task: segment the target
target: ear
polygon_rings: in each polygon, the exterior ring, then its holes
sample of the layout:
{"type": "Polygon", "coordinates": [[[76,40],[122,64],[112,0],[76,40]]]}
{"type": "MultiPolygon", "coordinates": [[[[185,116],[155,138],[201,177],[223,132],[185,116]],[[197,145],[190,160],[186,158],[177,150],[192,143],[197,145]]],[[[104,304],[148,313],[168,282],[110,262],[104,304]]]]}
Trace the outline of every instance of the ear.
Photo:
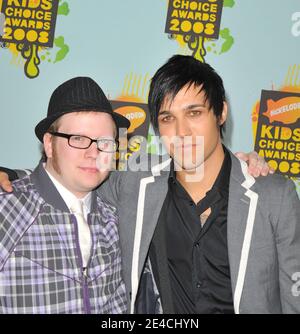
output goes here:
{"type": "Polygon", "coordinates": [[[219,125],[220,125],[224,124],[227,118],[228,110],[228,106],[226,102],[224,100],[223,105],[223,110],[220,118],[219,119],[219,125]]]}
{"type": "Polygon", "coordinates": [[[44,148],[47,158],[52,158],[53,152],[53,147],[52,149],[53,141],[53,136],[49,133],[45,133],[43,137],[43,140],[44,148]]]}

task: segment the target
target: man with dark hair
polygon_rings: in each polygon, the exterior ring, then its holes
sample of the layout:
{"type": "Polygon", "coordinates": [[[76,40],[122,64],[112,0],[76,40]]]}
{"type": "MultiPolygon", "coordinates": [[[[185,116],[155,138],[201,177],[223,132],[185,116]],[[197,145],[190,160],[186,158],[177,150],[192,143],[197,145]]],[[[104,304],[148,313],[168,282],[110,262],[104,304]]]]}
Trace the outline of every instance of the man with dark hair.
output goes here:
{"type": "Polygon", "coordinates": [[[118,229],[118,219],[116,208],[105,201],[93,190],[107,178],[113,156],[117,148],[116,136],[118,127],[125,128],[129,126],[129,120],[113,112],[110,103],[96,82],[86,77],[77,77],[63,83],[53,92],[49,104],[47,116],[35,128],[36,135],[43,145],[47,159],[39,164],[32,174],[13,183],[13,193],[0,193],[0,313],[44,313],[125,313],[127,309],[126,289],[121,273],[121,258],[118,229]]]}
{"type": "Polygon", "coordinates": [[[300,204],[293,182],[278,175],[254,178],[248,173],[246,164],[238,159],[222,144],[221,135],[228,111],[222,79],[208,64],[201,63],[192,57],[178,55],[173,57],[156,72],[151,83],[148,102],[152,120],[169,154],[162,162],[152,167],[150,172],[126,172],[126,178],[119,174],[113,174],[101,188],[101,192],[116,203],[121,217],[120,234],[124,266],[124,278],[131,293],[131,312],[152,313],[300,313],[300,296],[295,291],[297,273],[300,273],[300,204]]]}
{"type": "MultiPolygon", "coordinates": [[[[151,111],[151,120],[154,127],[158,130],[158,117],[163,102],[167,95],[172,101],[183,87],[193,85],[197,87],[205,93],[205,99],[208,103],[209,109],[212,110],[218,120],[221,118],[224,106],[224,102],[226,99],[224,86],[221,78],[209,64],[198,62],[195,58],[187,56],[186,57],[177,55],[171,58],[167,64],[159,69],[153,78],[148,99],[149,110],[151,111]],[[188,66],[188,72],[186,72],[188,66]]],[[[223,135],[223,129],[224,123],[219,124],[221,138],[223,135]]]]}

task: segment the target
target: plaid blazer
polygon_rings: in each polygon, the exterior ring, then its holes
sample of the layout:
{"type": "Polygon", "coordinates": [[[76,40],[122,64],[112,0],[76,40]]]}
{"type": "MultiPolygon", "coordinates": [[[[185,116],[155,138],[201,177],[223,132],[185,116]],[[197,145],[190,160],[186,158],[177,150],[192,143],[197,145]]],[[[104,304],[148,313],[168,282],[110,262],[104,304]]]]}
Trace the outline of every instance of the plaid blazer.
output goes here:
{"type": "Polygon", "coordinates": [[[91,257],[84,275],[82,268],[82,261],[78,237],[76,217],[71,214],[57,190],[40,164],[32,174],[13,183],[14,193],[0,192],[0,313],[105,313],[125,313],[127,304],[125,287],[121,274],[121,255],[118,232],[118,216],[115,208],[105,202],[94,191],[92,195],[92,207],[91,212],[88,216],[88,223],[91,231],[92,241],[91,257]]]}

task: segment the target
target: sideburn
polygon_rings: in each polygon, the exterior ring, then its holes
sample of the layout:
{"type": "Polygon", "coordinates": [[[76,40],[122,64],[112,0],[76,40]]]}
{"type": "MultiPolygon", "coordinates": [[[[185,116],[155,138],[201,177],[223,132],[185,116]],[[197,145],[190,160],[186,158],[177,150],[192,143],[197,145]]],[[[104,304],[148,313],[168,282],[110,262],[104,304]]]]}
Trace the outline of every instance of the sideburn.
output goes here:
{"type": "Polygon", "coordinates": [[[61,169],[60,169],[58,161],[59,161],[56,147],[56,141],[54,137],[52,137],[52,164],[53,168],[58,175],[61,175],[61,169]]]}

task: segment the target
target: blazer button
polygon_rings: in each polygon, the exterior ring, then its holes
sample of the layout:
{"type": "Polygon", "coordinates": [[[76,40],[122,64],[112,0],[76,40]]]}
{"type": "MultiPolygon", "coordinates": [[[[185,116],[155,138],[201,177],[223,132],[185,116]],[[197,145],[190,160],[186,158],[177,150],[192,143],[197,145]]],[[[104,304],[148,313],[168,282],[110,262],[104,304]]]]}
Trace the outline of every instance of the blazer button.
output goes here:
{"type": "Polygon", "coordinates": [[[197,283],[197,287],[198,289],[202,287],[203,285],[203,281],[198,281],[197,283]]]}

